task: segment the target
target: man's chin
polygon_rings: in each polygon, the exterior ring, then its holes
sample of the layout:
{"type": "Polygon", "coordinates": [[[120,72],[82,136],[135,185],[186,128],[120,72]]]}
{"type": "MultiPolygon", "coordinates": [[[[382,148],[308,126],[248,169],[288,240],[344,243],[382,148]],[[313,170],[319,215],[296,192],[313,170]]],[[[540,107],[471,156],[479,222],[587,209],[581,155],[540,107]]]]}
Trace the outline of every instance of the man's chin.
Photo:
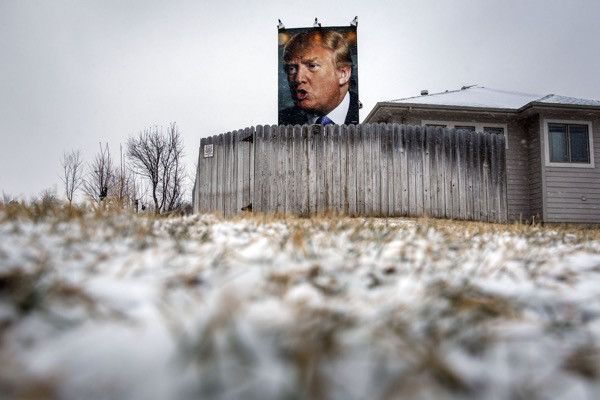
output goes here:
{"type": "Polygon", "coordinates": [[[309,104],[308,104],[304,101],[298,101],[297,100],[296,105],[305,112],[309,114],[319,114],[320,111],[313,106],[309,104]]]}

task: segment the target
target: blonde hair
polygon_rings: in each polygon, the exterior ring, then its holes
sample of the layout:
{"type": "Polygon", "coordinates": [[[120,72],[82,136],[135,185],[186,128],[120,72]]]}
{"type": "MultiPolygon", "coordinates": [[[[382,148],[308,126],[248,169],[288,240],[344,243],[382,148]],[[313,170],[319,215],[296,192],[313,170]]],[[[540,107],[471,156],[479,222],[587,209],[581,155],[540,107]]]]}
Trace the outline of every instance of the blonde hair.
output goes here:
{"type": "Polygon", "coordinates": [[[339,66],[348,66],[352,67],[352,61],[350,53],[348,41],[340,32],[332,30],[322,31],[319,28],[301,32],[295,35],[284,45],[283,56],[284,63],[290,62],[293,57],[304,54],[308,49],[314,45],[319,45],[325,47],[333,52],[333,63],[336,70],[339,66]]]}

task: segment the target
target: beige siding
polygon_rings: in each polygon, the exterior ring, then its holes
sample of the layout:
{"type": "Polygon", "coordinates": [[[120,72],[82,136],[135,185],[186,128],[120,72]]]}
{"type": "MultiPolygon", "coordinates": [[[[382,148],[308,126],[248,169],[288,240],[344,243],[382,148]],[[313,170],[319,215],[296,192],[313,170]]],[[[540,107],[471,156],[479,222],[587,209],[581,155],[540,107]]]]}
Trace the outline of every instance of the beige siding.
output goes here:
{"type": "MultiPolygon", "coordinates": [[[[592,122],[593,146],[593,153],[595,160],[595,168],[544,167],[545,214],[544,218],[545,222],[588,223],[600,223],[600,112],[581,112],[577,113],[560,111],[562,112],[543,112],[540,116],[540,120],[549,119],[581,121],[588,121],[592,122]]],[[[547,139],[544,135],[544,127],[541,125],[539,134],[545,142],[547,139]]],[[[544,144],[542,141],[540,148],[543,153],[544,144]]],[[[543,158],[540,165],[544,165],[543,158]]]]}

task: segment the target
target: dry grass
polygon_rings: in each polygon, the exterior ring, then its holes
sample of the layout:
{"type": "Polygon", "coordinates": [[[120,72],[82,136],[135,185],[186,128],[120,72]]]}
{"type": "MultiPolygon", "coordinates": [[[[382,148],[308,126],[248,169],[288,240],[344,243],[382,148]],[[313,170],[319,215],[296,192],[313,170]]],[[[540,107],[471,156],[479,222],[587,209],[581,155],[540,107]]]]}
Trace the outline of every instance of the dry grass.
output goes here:
{"type": "MultiPolygon", "coordinates": [[[[483,398],[487,396],[545,398],[548,394],[542,383],[582,381],[596,386],[599,381],[599,348],[591,327],[598,320],[597,292],[587,301],[570,296],[570,290],[600,272],[599,264],[580,269],[563,261],[584,252],[587,257],[600,254],[600,230],[573,226],[507,225],[419,218],[403,219],[350,218],[327,214],[312,218],[248,214],[229,219],[212,216],[170,217],[131,214],[116,207],[67,207],[49,198],[26,203],[0,201],[0,234],[17,248],[0,247],[0,303],[16,312],[0,319],[0,359],[18,360],[0,374],[0,394],[17,398],[68,397],[69,377],[51,375],[29,376],[19,354],[12,354],[20,327],[36,317],[57,337],[82,329],[88,323],[122,326],[126,329],[166,330],[176,350],[161,376],[183,385],[171,398],[322,399],[483,398]],[[556,367],[533,384],[519,379],[532,365],[540,369],[545,365],[522,350],[537,347],[541,341],[557,349],[548,362],[556,367]],[[534,337],[511,333],[511,326],[533,326],[537,329],[534,337]],[[493,376],[498,368],[508,368],[511,388],[493,376]],[[156,326],[143,318],[153,309],[162,325],[156,326]],[[136,291],[149,288],[155,297],[135,297],[136,291]],[[116,288],[89,284],[109,278],[116,288]],[[25,376],[18,383],[8,384],[14,374],[25,376]],[[502,350],[508,354],[504,360],[497,354],[502,350]]],[[[31,346],[44,350],[44,339],[32,334],[31,346]]],[[[111,385],[140,385],[139,381],[125,377],[111,385]]],[[[70,361],[78,354],[62,354],[58,359],[70,361]]],[[[166,344],[152,343],[158,350],[166,344]]]]}

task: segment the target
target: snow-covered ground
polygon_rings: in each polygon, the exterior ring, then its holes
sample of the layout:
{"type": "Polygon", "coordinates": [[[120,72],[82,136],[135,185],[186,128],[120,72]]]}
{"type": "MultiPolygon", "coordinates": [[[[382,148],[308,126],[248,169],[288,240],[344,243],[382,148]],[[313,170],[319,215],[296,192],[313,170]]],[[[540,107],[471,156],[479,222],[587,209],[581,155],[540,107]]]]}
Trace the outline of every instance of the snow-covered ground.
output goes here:
{"type": "Polygon", "coordinates": [[[404,219],[362,219],[340,218],[301,219],[249,218],[225,220],[210,216],[159,219],[115,213],[79,216],[18,216],[0,210],[0,398],[54,399],[512,399],[600,399],[600,236],[597,231],[404,219]]]}

